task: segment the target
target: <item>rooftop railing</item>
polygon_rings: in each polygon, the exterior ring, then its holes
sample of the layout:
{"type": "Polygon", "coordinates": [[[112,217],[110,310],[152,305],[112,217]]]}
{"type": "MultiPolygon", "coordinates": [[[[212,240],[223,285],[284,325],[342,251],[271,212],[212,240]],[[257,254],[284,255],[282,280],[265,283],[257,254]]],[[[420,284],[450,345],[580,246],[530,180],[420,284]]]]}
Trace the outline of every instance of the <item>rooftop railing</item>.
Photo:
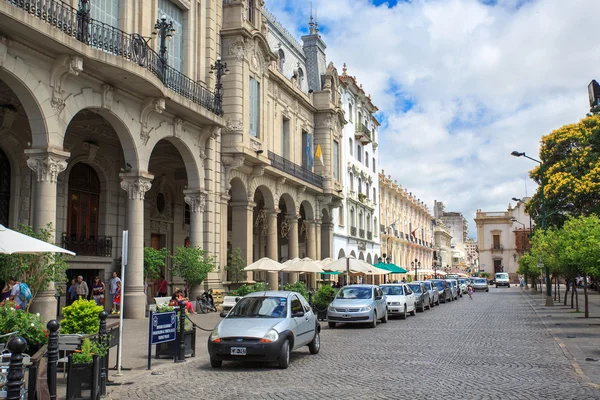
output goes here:
{"type": "Polygon", "coordinates": [[[268,157],[271,162],[271,165],[275,168],[307,182],[321,188],[323,187],[323,180],[322,176],[316,174],[309,170],[286,159],[270,151],[268,153],[268,157]]]}

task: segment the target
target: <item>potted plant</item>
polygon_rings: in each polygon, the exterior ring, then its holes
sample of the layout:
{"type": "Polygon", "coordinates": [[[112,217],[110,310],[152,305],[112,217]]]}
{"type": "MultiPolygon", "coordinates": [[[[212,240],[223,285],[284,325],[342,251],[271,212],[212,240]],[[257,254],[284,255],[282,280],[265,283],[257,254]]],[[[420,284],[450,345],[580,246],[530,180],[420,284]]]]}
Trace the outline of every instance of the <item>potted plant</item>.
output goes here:
{"type": "Polygon", "coordinates": [[[108,350],[107,346],[89,339],[85,338],[82,343],[81,348],[69,356],[68,365],[67,390],[67,400],[84,400],[82,399],[96,400],[100,394],[101,368],[100,359],[106,355],[108,350]]]}
{"type": "MultiPolygon", "coordinates": [[[[26,353],[32,355],[36,353],[43,345],[47,343],[47,334],[44,323],[41,318],[39,313],[36,314],[16,309],[14,302],[8,302],[0,307],[0,335],[16,332],[27,341],[26,353]]],[[[0,338],[0,342],[7,341],[11,338],[8,336],[0,338]]]]}
{"type": "Polygon", "coordinates": [[[327,308],[337,293],[336,289],[329,285],[323,285],[316,291],[313,297],[313,307],[316,311],[318,320],[325,320],[327,317],[327,308]]]}
{"type": "MultiPolygon", "coordinates": [[[[196,328],[191,324],[187,318],[186,318],[184,326],[185,357],[195,357],[196,332],[196,328]]],[[[160,343],[156,344],[156,349],[155,358],[159,358],[162,356],[174,358],[177,353],[178,339],[173,341],[160,343]]],[[[174,307],[169,306],[157,305],[157,309],[156,313],[166,312],[170,312],[174,310],[174,307]]],[[[180,320],[178,315],[177,320],[177,331],[179,335],[180,320]]]]}

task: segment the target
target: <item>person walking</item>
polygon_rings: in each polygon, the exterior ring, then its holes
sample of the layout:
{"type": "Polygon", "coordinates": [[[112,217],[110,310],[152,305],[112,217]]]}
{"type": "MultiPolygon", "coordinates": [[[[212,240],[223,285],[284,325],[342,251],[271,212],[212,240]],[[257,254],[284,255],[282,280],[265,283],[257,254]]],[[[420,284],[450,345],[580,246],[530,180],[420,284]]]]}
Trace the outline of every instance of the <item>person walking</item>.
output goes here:
{"type": "Polygon", "coordinates": [[[87,299],[89,294],[89,289],[87,283],[84,281],[82,276],[81,275],[77,277],[76,288],[76,292],[78,300],[79,299],[87,299]]]}
{"type": "Polygon", "coordinates": [[[68,293],[67,300],[68,298],[68,305],[72,304],[77,298],[76,287],[76,283],[75,279],[72,279],[69,287],[67,291],[68,293]]]}
{"type": "Polygon", "coordinates": [[[157,293],[158,291],[158,296],[156,297],[167,297],[168,283],[168,282],[165,278],[164,274],[161,274],[160,280],[158,282],[158,288],[157,293]]]}
{"type": "Polygon", "coordinates": [[[121,295],[122,291],[121,280],[117,281],[117,285],[113,299],[113,311],[110,312],[113,314],[120,314],[121,304],[121,295]]]}
{"type": "Polygon", "coordinates": [[[15,308],[25,311],[27,310],[27,302],[23,300],[21,295],[20,282],[14,277],[10,277],[9,282],[12,287],[10,294],[9,301],[15,302],[15,308]]]}
{"type": "Polygon", "coordinates": [[[470,283],[468,286],[468,295],[471,300],[472,300],[473,288],[473,287],[470,283]]]}
{"type": "Polygon", "coordinates": [[[112,275],[112,279],[110,281],[110,291],[112,303],[112,308],[111,313],[113,314],[117,314],[120,310],[120,292],[119,295],[119,304],[115,303],[115,299],[117,291],[118,286],[120,287],[121,283],[121,279],[118,276],[117,272],[113,271],[112,275]],[[119,306],[119,308],[117,311],[117,306],[119,306]]]}
{"type": "Polygon", "coordinates": [[[3,304],[7,301],[9,300],[11,294],[12,286],[10,283],[11,282],[6,282],[3,289],[2,290],[0,298],[0,303],[3,304]]]}
{"type": "Polygon", "coordinates": [[[105,301],[105,284],[101,281],[99,276],[96,276],[92,285],[92,292],[93,298],[97,305],[104,305],[105,301]]]}

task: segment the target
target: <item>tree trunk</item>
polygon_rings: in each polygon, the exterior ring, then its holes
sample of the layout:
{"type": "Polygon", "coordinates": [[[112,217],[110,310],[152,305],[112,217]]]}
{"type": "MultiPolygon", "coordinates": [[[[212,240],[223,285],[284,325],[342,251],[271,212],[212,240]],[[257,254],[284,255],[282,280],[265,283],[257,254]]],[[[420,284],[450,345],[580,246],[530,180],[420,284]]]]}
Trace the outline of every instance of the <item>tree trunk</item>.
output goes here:
{"type": "Polygon", "coordinates": [[[578,298],[578,294],[576,286],[574,287],[575,299],[575,308],[576,312],[580,312],[578,298]]]}
{"type": "Polygon", "coordinates": [[[559,276],[556,277],[557,287],[557,294],[558,302],[562,301],[561,300],[560,289],[560,285],[559,276]]]}
{"type": "Polygon", "coordinates": [[[574,281],[573,281],[570,286],[571,286],[571,304],[571,309],[575,308],[574,307],[574,297],[576,289],[576,286],[574,281]]]}
{"type": "Polygon", "coordinates": [[[565,306],[567,305],[567,301],[569,289],[569,281],[566,277],[565,281],[566,287],[565,292],[563,305],[565,306]]]}
{"type": "Polygon", "coordinates": [[[588,300],[587,281],[587,275],[584,275],[584,284],[583,288],[584,294],[584,316],[585,318],[589,318],[588,300]]]}
{"type": "Polygon", "coordinates": [[[553,277],[553,279],[555,283],[554,284],[554,301],[557,301],[557,291],[558,279],[555,277],[553,277]]]}

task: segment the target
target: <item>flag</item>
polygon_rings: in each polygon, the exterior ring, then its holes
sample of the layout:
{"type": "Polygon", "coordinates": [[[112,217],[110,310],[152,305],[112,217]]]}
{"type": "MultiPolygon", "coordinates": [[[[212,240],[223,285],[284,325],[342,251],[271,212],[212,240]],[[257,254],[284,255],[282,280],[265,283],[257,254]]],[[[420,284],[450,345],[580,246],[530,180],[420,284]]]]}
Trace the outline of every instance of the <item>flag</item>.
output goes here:
{"type": "Polygon", "coordinates": [[[317,146],[315,154],[315,158],[317,158],[320,162],[322,166],[324,166],[323,155],[322,149],[320,145],[321,144],[317,144],[317,146]]]}
{"type": "Polygon", "coordinates": [[[416,237],[415,233],[417,229],[416,229],[411,232],[411,236],[412,236],[416,237]]]}
{"type": "Polygon", "coordinates": [[[314,166],[313,147],[313,135],[311,134],[306,134],[305,139],[305,151],[307,164],[307,168],[311,170],[311,172],[314,166]]]}

